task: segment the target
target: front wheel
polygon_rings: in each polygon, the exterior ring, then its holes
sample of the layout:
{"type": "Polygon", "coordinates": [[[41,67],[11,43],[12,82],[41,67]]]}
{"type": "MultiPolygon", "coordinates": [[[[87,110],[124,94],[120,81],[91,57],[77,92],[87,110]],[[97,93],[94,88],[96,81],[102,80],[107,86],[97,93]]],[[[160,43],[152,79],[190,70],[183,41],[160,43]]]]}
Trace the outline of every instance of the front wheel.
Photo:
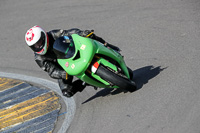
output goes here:
{"type": "Polygon", "coordinates": [[[119,75],[117,74],[108,69],[101,65],[100,65],[98,69],[97,70],[96,74],[106,81],[110,82],[114,85],[118,86],[122,89],[129,90],[127,91],[134,92],[132,91],[136,90],[136,86],[135,82],[129,79],[124,77],[125,76],[119,75]]]}

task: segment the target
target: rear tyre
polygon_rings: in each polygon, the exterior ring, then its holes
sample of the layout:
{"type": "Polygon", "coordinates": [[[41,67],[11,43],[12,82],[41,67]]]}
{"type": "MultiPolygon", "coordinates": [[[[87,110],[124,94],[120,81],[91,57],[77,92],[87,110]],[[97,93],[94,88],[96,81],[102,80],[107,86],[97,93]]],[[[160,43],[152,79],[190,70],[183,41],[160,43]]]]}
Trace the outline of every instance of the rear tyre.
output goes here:
{"type": "Polygon", "coordinates": [[[132,92],[136,90],[136,86],[135,82],[129,79],[124,77],[124,76],[119,75],[113,72],[105,67],[101,65],[100,65],[98,69],[97,70],[96,74],[106,81],[110,82],[114,85],[118,86],[122,89],[128,90],[128,91],[132,92]]]}

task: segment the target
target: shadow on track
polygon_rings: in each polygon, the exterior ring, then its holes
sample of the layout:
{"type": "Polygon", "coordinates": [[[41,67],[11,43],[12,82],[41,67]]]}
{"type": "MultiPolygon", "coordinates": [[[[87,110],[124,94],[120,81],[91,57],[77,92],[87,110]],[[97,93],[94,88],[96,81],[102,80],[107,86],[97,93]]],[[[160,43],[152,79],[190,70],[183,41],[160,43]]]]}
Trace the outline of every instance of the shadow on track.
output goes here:
{"type": "Polygon", "coordinates": [[[163,70],[168,68],[169,67],[163,68],[161,68],[161,66],[156,67],[152,66],[147,66],[142,68],[141,68],[133,71],[134,76],[133,79],[135,82],[137,86],[137,90],[141,89],[142,88],[144,84],[148,83],[148,81],[152,79],[162,72],[163,70]]]}
{"type": "MultiPolygon", "coordinates": [[[[156,67],[152,66],[145,66],[147,67],[143,67],[133,71],[133,79],[135,82],[137,86],[137,89],[134,91],[136,91],[142,88],[144,84],[148,83],[148,81],[157,76],[161,72],[165,69],[167,69],[167,67],[165,68],[161,68],[161,66],[156,67]]],[[[106,88],[98,92],[93,96],[88,99],[81,104],[84,104],[94,99],[99,97],[103,97],[109,95],[115,95],[123,92],[125,93],[129,92],[128,91],[120,89],[106,88]]]]}

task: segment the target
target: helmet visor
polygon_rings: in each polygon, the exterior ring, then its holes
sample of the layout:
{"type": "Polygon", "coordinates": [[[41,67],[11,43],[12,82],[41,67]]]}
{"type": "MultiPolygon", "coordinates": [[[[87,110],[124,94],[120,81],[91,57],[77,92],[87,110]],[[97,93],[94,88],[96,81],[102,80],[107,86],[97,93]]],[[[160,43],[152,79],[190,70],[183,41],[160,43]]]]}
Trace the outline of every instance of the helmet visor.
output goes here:
{"type": "Polygon", "coordinates": [[[41,33],[41,37],[40,38],[34,45],[30,46],[33,51],[35,52],[39,52],[40,51],[44,48],[45,42],[45,35],[42,31],[41,33]]]}

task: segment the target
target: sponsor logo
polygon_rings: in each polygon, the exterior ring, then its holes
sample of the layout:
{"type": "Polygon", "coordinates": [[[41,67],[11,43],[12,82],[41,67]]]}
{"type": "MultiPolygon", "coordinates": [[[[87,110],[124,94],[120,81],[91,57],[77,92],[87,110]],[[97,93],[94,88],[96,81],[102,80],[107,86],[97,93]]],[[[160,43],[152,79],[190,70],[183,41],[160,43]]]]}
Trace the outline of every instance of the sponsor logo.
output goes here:
{"type": "Polygon", "coordinates": [[[66,62],[65,66],[68,67],[69,66],[69,62],[66,62]]]}

